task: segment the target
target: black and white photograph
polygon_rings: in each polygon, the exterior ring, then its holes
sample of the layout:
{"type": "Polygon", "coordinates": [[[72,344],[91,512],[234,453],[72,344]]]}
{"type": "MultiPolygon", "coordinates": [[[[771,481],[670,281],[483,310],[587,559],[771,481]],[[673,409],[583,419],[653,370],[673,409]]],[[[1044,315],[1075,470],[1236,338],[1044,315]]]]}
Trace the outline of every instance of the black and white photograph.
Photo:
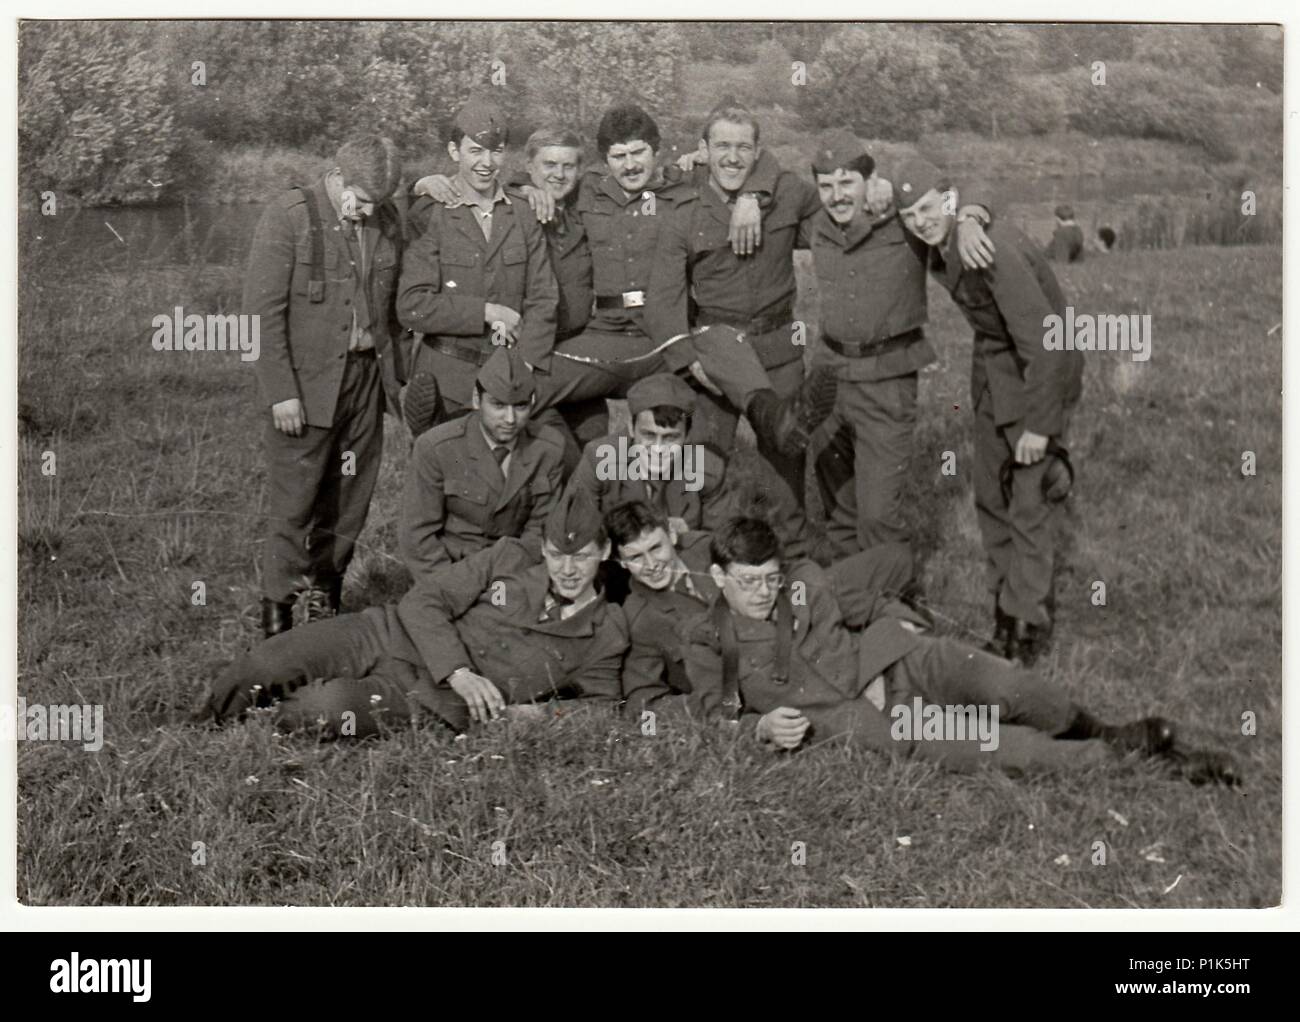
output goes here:
{"type": "Polygon", "coordinates": [[[0,720],[16,751],[16,901],[25,908],[1000,909],[1276,909],[1283,901],[1283,26],[1264,22],[842,21],[799,7],[797,21],[543,20],[370,20],[350,19],[22,18],[17,22],[16,499],[16,686],[0,720]]]}

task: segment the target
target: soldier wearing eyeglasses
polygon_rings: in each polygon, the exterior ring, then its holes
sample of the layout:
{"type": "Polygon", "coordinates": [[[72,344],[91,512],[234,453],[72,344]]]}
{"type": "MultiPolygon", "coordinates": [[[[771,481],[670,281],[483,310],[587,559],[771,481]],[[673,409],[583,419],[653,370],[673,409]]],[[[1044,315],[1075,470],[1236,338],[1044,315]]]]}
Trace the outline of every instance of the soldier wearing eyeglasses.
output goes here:
{"type": "Polygon", "coordinates": [[[1222,754],[1183,749],[1169,721],[1154,716],[1117,726],[1103,723],[1038,674],[956,640],[929,636],[916,622],[903,620],[885,597],[858,589],[842,592],[815,563],[804,560],[785,566],[779,541],[769,525],[757,519],[743,518],[731,522],[712,537],[710,573],[722,596],[710,612],[693,621],[686,634],[685,661],[692,712],[703,719],[753,720],[757,739],[784,749],[796,749],[807,741],[841,737],[877,751],[936,760],[952,770],[970,770],[986,764],[1013,772],[1058,768],[1082,768],[1111,762],[1117,753],[1134,752],[1168,761],[1192,782],[1238,780],[1232,761],[1222,754]],[[894,706],[911,707],[918,698],[925,704],[998,707],[999,734],[995,749],[977,740],[897,738],[891,725],[894,706]]]}

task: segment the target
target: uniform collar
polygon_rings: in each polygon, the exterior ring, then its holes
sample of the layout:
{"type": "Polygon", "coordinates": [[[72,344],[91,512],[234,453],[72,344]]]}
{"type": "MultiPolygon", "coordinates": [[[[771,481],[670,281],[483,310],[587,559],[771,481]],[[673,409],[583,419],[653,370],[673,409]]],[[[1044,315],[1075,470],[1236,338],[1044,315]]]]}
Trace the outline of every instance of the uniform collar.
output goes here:
{"type": "MultiPolygon", "coordinates": [[[[457,181],[458,197],[454,202],[445,205],[447,209],[453,209],[465,206],[477,206],[484,208],[481,203],[477,201],[477,194],[471,190],[466,194],[467,186],[463,186],[457,181]]],[[[497,204],[507,200],[503,185],[498,177],[495,190],[491,198],[489,209],[494,208],[497,204]]]]}

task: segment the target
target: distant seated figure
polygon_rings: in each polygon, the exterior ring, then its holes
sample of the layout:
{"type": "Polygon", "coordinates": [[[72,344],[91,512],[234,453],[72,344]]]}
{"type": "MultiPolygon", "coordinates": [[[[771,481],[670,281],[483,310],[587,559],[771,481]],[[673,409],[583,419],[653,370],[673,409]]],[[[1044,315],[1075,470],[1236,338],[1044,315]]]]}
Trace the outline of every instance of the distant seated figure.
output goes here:
{"type": "Polygon", "coordinates": [[[1073,262],[1082,261],[1084,254],[1084,239],[1082,230],[1075,219],[1074,209],[1068,205],[1058,205],[1055,210],[1057,224],[1046,254],[1050,260],[1058,262],[1073,262]]]}
{"type": "Polygon", "coordinates": [[[1096,251],[1102,254],[1109,254],[1113,249],[1117,240],[1117,235],[1113,228],[1107,225],[1104,225],[1098,229],[1096,237],[1096,251]]]}
{"type": "Polygon", "coordinates": [[[638,381],[628,389],[627,396],[631,425],[630,435],[611,435],[587,444],[581,461],[568,482],[569,490],[585,490],[605,514],[618,505],[635,500],[645,501],[668,520],[674,537],[687,531],[716,528],[732,516],[733,500],[726,485],[726,462],[722,456],[704,445],[686,443],[697,398],[688,383],[671,373],[659,373],[638,381]]]}
{"type": "Polygon", "coordinates": [[[537,425],[533,417],[536,390],[533,374],[516,348],[500,347],[494,352],[476,376],[470,414],[441,424],[417,437],[408,463],[398,539],[402,558],[417,583],[438,570],[489,547],[502,537],[520,538],[535,556],[540,556],[543,523],[562,493],[564,439],[555,429],[537,425]]]}

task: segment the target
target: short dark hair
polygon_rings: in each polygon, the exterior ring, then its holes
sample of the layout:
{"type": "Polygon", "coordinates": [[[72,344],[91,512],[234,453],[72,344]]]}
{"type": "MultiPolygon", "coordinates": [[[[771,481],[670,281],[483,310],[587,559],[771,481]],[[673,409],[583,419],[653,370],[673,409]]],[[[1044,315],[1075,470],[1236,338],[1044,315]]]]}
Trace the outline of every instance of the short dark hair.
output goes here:
{"type": "MultiPolygon", "coordinates": [[[[874,171],[876,166],[874,158],[868,153],[865,152],[853,159],[841,169],[851,172],[855,171],[861,174],[864,179],[869,178],[874,171]]],[[[811,172],[815,184],[820,173],[827,172],[819,172],[814,165],[811,172]]]]}
{"type": "Polygon", "coordinates": [[[754,144],[758,145],[760,138],[760,129],[758,120],[748,108],[736,101],[728,99],[713,108],[709,113],[704,123],[701,133],[701,139],[708,143],[710,130],[716,123],[723,121],[751,126],[754,144]]]}
{"type": "Polygon", "coordinates": [[[642,501],[627,501],[616,506],[606,513],[604,520],[606,529],[617,553],[621,545],[634,541],[644,534],[658,528],[668,531],[669,527],[667,517],[649,503],[642,501]]]}
{"type": "Polygon", "coordinates": [[[1117,239],[1116,232],[1108,226],[1102,226],[1097,233],[1099,239],[1108,249],[1113,247],[1117,239]]]}
{"type": "Polygon", "coordinates": [[[375,203],[383,202],[396,190],[401,174],[401,161],[394,143],[386,137],[375,135],[356,137],[344,143],[337,152],[335,162],[345,184],[363,188],[375,203]]]}
{"type": "Polygon", "coordinates": [[[638,140],[644,141],[654,150],[658,151],[661,136],[656,122],[643,108],[635,104],[625,104],[609,108],[602,117],[597,130],[597,146],[600,156],[604,159],[612,146],[638,140]]]}
{"type": "MultiPolygon", "coordinates": [[[[672,405],[657,405],[645,410],[649,411],[656,426],[663,429],[671,429],[680,426],[688,432],[690,428],[691,418],[690,414],[683,409],[672,405]]],[[[635,426],[635,416],[632,421],[632,425],[635,426]]]]}
{"type": "Polygon", "coordinates": [[[711,555],[713,563],[725,569],[733,563],[759,565],[781,557],[780,542],[774,530],[765,522],[759,519],[742,517],[730,520],[713,534],[710,545],[711,555]]]}

